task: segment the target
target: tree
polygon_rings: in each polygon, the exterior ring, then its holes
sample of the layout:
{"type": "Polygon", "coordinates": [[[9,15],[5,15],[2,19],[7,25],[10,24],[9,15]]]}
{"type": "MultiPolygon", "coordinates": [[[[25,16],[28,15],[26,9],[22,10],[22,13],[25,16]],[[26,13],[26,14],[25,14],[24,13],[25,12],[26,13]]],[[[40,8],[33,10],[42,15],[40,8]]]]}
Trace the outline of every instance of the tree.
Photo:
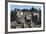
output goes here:
{"type": "Polygon", "coordinates": [[[20,11],[20,9],[16,8],[15,7],[15,11],[20,11]]]}
{"type": "Polygon", "coordinates": [[[29,11],[29,9],[23,9],[20,11],[25,11],[23,12],[28,11],[29,11]]]}
{"type": "Polygon", "coordinates": [[[39,11],[35,8],[33,7],[29,10],[32,12],[37,12],[39,11]]]}
{"type": "Polygon", "coordinates": [[[13,10],[11,10],[11,21],[14,21],[15,19],[15,14],[13,10]]]}

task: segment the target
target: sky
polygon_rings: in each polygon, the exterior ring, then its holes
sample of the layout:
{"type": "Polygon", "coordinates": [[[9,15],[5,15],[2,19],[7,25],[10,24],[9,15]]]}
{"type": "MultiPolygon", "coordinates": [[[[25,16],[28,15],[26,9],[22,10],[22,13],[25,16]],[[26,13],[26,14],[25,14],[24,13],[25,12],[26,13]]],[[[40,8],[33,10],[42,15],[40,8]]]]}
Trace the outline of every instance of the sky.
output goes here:
{"type": "MultiPolygon", "coordinates": [[[[11,5],[10,8],[10,10],[14,10],[16,8],[21,9],[19,10],[25,9],[29,9],[29,11],[32,7],[32,6],[28,6],[18,5],[11,5]]],[[[37,8],[38,9],[42,7],[38,6],[33,6],[34,8],[37,8]]]]}

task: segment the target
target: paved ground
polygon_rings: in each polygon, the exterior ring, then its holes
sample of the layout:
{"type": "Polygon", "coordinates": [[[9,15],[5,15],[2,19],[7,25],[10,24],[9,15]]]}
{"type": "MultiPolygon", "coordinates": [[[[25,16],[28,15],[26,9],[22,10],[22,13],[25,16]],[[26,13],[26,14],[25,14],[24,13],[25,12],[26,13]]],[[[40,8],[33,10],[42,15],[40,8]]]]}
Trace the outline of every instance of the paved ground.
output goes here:
{"type": "Polygon", "coordinates": [[[11,23],[11,27],[14,28],[33,28],[40,27],[40,25],[36,25],[33,23],[29,24],[25,23],[21,24],[17,24],[17,23],[18,22],[14,21],[12,22],[11,23]]]}

